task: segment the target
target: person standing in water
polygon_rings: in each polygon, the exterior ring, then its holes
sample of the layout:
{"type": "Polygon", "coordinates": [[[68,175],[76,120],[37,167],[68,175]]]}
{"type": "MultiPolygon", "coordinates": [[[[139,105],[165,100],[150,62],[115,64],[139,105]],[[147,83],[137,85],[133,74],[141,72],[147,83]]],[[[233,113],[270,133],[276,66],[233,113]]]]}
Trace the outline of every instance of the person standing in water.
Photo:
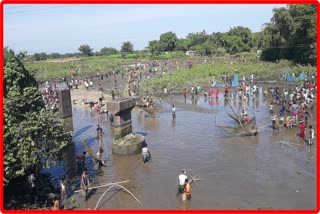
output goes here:
{"type": "Polygon", "coordinates": [[[219,93],[219,89],[217,87],[216,92],[216,99],[218,99],[219,93]]]}
{"type": "Polygon", "coordinates": [[[109,117],[110,122],[110,126],[114,126],[114,117],[112,113],[109,117]]]}
{"type": "Polygon", "coordinates": [[[186,185],[186,180],[187,178],[186,171],[187,170],[183,169],[181,174],[180,174],[178,179],[179,181],[178,193],[184,193],[186,185]]]}
{"type": "Polygon", "coordinates": [[[145,145],[142,149],[143,162],[145,163],[149,161],[151,156],[149,150],[147,146],[145,145]]]}
{"type": "Polygon", "coordinates": [[[83,190],[85,197],[85,201],[89,200],[88,199],[88,192],[90,185],[90,183],[88,173],[86,168],[84,168],[83,173],[81,176],[81,187],[83,190]]]}
{"type": "Polygon", "coordinates": [[[314,130],[312,126],[313,125],[309,125],[309,139],[308,144],[311,146],[313,144],[315,136],[314,134],[314,130]]]}
{"type": "Polygon", "coordinates": [[[191,186],[188,180],[189,179],[185,179],[185,189],[186,199],[189,200],[191,199],[191,186]]]}
{"type": "Polygon", "coordinates": [[[172,105],[172,114],[173,120],[176,116],[176,112],[175,114],[176,110],[174,105],[172,105]]]}

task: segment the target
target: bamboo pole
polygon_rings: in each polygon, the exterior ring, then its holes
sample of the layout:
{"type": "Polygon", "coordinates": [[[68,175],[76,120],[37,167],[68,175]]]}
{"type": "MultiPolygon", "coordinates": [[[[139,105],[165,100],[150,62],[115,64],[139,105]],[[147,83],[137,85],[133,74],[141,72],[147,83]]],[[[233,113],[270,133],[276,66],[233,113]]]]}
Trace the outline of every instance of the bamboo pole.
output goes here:
{"type": "MultiPolygon", "coordinates": [[[[112,185],[124,183],[131,181],[129,180],[124,180],[126,181],[116,182],[114,183],[110,183],[94,187],[90,187],[88,190],[99,188],[100,188],[112,185]]],[[[76,193],[82,191],[82,188],[81,190],[73,191],[76,193]]]]}
{"type": "Polygon", "coordinates": [[[113,185],[107,189],[102,195],[98,201],[96,205],[94,210],[96,210],[98,206],[99,203],[104,195],[113,187],[115,186],[113,185]]]}
{"type": "Polygon", "coordinates": [[[99,203],[103,197],[109,190],[115,186],[117,186],[124,189],[125,190],[140,204],[142,203],[129,191],[129,190],[122,186],[117,184],[113,184],[112,186],[105,191],[98,201],[95,207],[95,211],[97,208],[99,203]]]}
{"type": "MultiPolygon", "coordinates": [[[[235,115],[237,115],[229,102],[228,100],[227,102],[235,115]]],[[[242,128],[243,126],[241,122],[241,118],[240,120],[238,116],[238,120],[241,126],[242,128]]]]}

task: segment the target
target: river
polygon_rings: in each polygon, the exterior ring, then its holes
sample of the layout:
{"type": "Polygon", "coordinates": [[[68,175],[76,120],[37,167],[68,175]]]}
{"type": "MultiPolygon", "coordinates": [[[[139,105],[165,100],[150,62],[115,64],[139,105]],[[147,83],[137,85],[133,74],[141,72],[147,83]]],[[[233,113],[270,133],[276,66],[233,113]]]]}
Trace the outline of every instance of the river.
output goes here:
{"type": "MultiPolygon", "coordinates": [[[[147,116],[145,112],[133,111],[132,116],[133,132],[144,135],[153,159],[147,163],[143,163],[141,154],[129,156],[117,156],[112,154],[112,143],[113,133],[105,114],[101,116],[77,108],[73,109],[74,146],[70,147],[64,155],[64,160],[60,165],[47,170],[57,178],[66,175],[68,182],[69,196],[76,200],[68,204],[68,209],[94,209],[99,199],[107,188],[101,188],[91,191],[89,200],[86,204],[82,195],[72,191],[80,189],[80,178],[81,172],[77,172],[77,167],[75,161],[75,155],[85,150],[79,139],[85,140],[97,152],[96,127],[100,119],[104,133],[103,140],[107,149],[102,156],[108,159],[107,167],[103,167],[101,174],[97,172],[97,165],[91,156],[86,159],[86,167],[88,168],[92,186],[126,180],[132,181],[124,186],[140,200],[141,205],[127,193],[116,188],[106,194],[98,205],[98,209],[210,209],[214,210],[229,209],[316,209],[316,159],[315,145],[310,147],[305,144],[301,147],[297,136],[298,128],[289,129],[283,128],[280,132],[271,130],[269,103],[261,97],[254,103],[250,102],[250,114],[256,117],[257,125],[261,127],[258,135],[242,137],[225,135],[216,125],[225,125],[236,126],[235,122],[224,113],[232,110],[225,104],[221,93],[220,99],[211,101],[201,96],[194,104],[189,97],[185,102],[183,95],[164,98],[161,105],[161,109],[154,118],[147,116]],[[192,197],[190,201],[182,202],[181,197],[176,198],[178,177],[182,169],[186,169],[188,177],[197,175],[201,180],[192,184],[192,197]],[[172,121],[171,112],[171,103],[176,105],[176,119],[172,121]],[[291,144],[279,143],[284,139],[291,144]]],[[[314,118],[311,124],[315,125],[314,118]]]]}

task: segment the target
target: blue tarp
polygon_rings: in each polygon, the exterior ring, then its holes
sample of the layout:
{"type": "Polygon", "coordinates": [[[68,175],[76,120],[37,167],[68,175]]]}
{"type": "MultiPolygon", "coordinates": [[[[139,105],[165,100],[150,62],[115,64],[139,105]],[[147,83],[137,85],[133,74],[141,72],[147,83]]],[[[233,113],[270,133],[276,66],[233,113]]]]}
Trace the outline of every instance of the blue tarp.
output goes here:
{"type": "Polygon", "coordinates": [[[232,87],[238,87],[239,86],[239,82],[238,75],[239,74],[235,73],[234,78],[232,82],[231,88],[232,87]]]}
{"type": "Polygon", "coordinates": [[[302,71],[296,79],[297,80],[305,80],[306,78],[306,76],[304,72],[302,71]]]}
{"type": "Polygon", "coordinates": [[[213,86],[216,87],[224,87],[226,86],[221,84],[217,81],[215,85],[213,86]]]}
{"type": "Polygon", "coordinates": [[[284,73],[283,79],[282,77],[282,80],[287,81],[294,82],[296,80],[295,77],[294,77],[290,74],[288,70],[284,73]]]}

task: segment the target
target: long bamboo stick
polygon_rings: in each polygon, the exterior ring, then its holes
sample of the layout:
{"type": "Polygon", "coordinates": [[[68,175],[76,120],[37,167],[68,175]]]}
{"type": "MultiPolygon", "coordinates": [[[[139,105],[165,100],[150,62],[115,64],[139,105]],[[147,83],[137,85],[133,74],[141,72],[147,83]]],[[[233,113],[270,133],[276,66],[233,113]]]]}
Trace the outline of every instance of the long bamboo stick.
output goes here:
{"type": "Polygon", "coordinates": [[[107,189],[102,195],[98,201],[95,207],[95,211],[97,208],[99,203],[105,194],[113,187],[115,186],[113,185],[107,189]]]}
{"type": "MultiPolygon", "coordinates": [[[[227,102],[235,115],[237,115],[229,102],[228,100],[227,102]]],[[[243,127],[241,122],[241,118],[240,120],[238,116],[238,120],[241,126],[242,127],[243,127]]]]}
{"type": "MultiPolygon", "coordinates": [[[[108,186],[118,184],[129,182],[130,182],[130,180],[126,180],[124,181],[112,183],[110,183],[94,187],[90,187],[88,190],[99,188],[108,186]]],[[[83,189],[75,191],[74,190],[75,193],[83,191],[81,190],[83,189]]]]}
{"type": "Polygon", "coordinates": [[[125,190],[139,203],[141,204],[141,203],[129,190],[122,186],[114,183],[112,186],[105,191],[98,201],[95,207],[95,211],[97,208],[99,203],[103,197],[109,190],[115,186],[117,186],[124,189],[125,190]]]}

